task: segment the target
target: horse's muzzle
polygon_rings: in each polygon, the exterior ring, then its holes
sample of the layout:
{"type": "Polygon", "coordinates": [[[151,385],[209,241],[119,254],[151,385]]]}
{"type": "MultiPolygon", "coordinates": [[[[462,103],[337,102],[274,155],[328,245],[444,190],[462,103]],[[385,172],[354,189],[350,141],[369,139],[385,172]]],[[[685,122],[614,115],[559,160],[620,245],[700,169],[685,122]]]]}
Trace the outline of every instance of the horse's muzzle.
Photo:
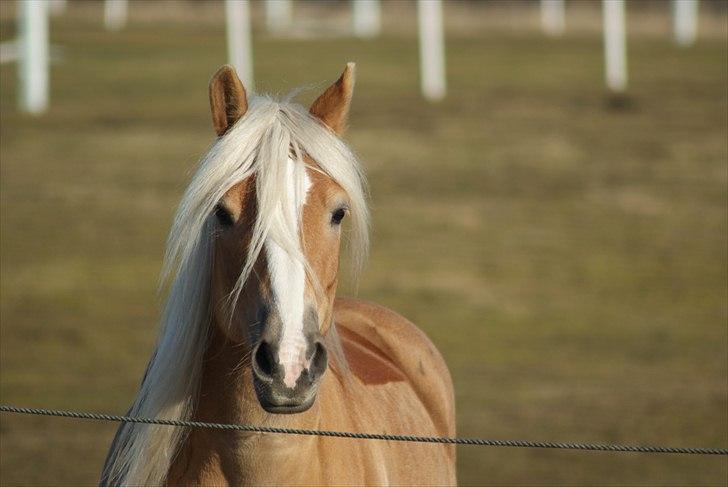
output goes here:
{"type": "Polygon", "coordinates": [[[261,405],[267,412],[281,414],[299,413],[308,410],[314,402],[320,381],[327,367],[327,353],[326,348],[320,336],[317,334],[308,338],[305,353],[298,362],[281,364],[279,360],[279,344],[274,341],[261,340],[252,352],[252,364],[254,388],[258,399],[261,405]],[[291,377],[291,368],[296,377],[291,377]]]}

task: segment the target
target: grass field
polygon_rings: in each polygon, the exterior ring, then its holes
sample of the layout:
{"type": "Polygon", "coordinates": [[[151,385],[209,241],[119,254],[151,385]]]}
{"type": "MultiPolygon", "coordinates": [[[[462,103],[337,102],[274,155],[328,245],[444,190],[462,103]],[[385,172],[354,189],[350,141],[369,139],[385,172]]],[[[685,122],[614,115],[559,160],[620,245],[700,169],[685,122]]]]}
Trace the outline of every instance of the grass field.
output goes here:
{"type": "MultiPolygon", "coordinates": [[[[313,88],[300,97],[306,103],[352,59],[359,64],[349,141],[365,161],[372,189],[373,248],[358,295],[394,308],[420,325],[443,351],[456,383],[459,434],[495,438],[728,447],[728,51],[724,32],[701,40],[691,49],[678,49],[663,35],[634,35],[630,42],[630,102],[625,109],[611,109],[603,91],[600,33],[587,31],[551,40],[530,29],[452,30],[448,37],[449,98],[439,105],[424,104],[417,92],[417,45],[413,36],[395,32],[369,42],[345,38],[279,39],[257,34],[255,48],[257,90],[283,92],[302,85],[313,88]]],[[[205,16],[133,22],[123,33],[103,32],[97,6],[72,7],[52,25],[52,41],[63,47],[63,60],[52,68],[52,109],[42,117],[29,119],[16,111],[15,67],[4,64],[0,70],[0,394],[2,403],[123,413],[131,401],[153,345],[159,303],[155,291],[166,232],[191,170],[212,139],[206,90],[209,77],[226,59],[222,24],[205,16]]],[[[459,476],[463,485],[727,485],[728,459],[464,447],[459,450],[459,476]]],[[[95,483],[115,425],[3,415],[0,425],[0,484],[87,485],[95,483]]],[[[0,41],[15,35],[7,11],[0,26],[0,41]]]]}

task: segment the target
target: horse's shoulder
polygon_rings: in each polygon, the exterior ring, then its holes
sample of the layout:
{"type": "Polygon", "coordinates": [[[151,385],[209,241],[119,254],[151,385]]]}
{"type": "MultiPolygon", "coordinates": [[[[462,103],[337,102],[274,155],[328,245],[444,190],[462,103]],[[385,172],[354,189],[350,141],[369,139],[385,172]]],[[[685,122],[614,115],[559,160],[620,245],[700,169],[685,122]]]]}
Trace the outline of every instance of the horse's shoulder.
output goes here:
{"type": "MultiPolygon", "coordinates": [[[[337,298],[334,304],[334,319],[343,350],[352,372],[368,388],[364,396],[377,402],[373,409],[377,411],[376,424],[385,431],[403,433],[415,431],[425,435],[454,436],[456,432],[454,394],[452,381],[444,360],[430,339],[414,324],[396,312],[378,304],[362,300],[349,298],[337,298]]],[[[455,484],[455,450],[454,445],[446,445],[444,455],[435,462],[447,470],[447,478],[434,482],[444,484],[455,484]]],[[[412,446],[400,448],[413,448],[394,461],[399,465],[409,459],[418,457],[425,452],[412,446]]],[[[434,454],[441,455],[442,450],[427,450],[434,454]]]]}
{"type": "Polygon", "coordinates": [[[454,414],[454,393],[449,371],[440,353],[423,331],[399,314],[379,304],[352,298],[337,298],[334,305],[334,318],[344,351],[352,371],[365,383],[376,384],[398,380],[406,381],[412,386],[432,417],[439,434],[450,435],[455,433],[454,414]]]}
{"type": "Polygon", "coordinates": [[[439,351],[426,335],[414,324],[399,314],[383,306],[367,301],[350,298],[337,298],[334,305],[334,317],[345,354],[353,371],[362,381],[375,384],[398,380],[407,380],[415,389],[422,400],[428,403],[428,409],[444,409],[438,414],[442,420],[438,422],[443,434],[454,432],[454,420],[453,390],[449,371],[439,351]]]}

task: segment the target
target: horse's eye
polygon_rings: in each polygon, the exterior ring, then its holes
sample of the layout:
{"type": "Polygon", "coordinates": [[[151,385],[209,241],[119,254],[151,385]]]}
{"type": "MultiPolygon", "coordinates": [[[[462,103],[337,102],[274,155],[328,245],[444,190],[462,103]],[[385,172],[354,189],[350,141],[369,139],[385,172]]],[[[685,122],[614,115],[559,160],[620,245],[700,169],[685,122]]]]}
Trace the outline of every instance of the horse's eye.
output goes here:
{"type": "Polygon", "coordinates": [[[339,225],[345,216],[346,214],[346,209],[344,208],[340,208],[338,209],[332,213],[331,222],[334,225],[339,225]]]}
{"type": "Polygon", "coordinates": [[[232,217],[228,210],[225,209],[222,205],[218,204],[215,208],[215,215],[219,223],[224,227],[230,227],[234,225],[234,222],[232,217]]]}

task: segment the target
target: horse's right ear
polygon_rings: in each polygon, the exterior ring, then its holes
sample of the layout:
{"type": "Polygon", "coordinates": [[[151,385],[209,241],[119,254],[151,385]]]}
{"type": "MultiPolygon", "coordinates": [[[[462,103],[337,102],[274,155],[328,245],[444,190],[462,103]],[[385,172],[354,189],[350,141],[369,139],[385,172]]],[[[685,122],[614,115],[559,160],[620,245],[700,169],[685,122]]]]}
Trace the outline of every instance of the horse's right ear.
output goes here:
{"type": "Polygon", "coordinates": [[[209,85],[209,94],[212,116],[213,126],[218,136],[222,136],[239,119],[246,113],[248,107],[245,89],[234,68],[229,65],[223,65],[215,74],[212,78],[209,85]]]}

